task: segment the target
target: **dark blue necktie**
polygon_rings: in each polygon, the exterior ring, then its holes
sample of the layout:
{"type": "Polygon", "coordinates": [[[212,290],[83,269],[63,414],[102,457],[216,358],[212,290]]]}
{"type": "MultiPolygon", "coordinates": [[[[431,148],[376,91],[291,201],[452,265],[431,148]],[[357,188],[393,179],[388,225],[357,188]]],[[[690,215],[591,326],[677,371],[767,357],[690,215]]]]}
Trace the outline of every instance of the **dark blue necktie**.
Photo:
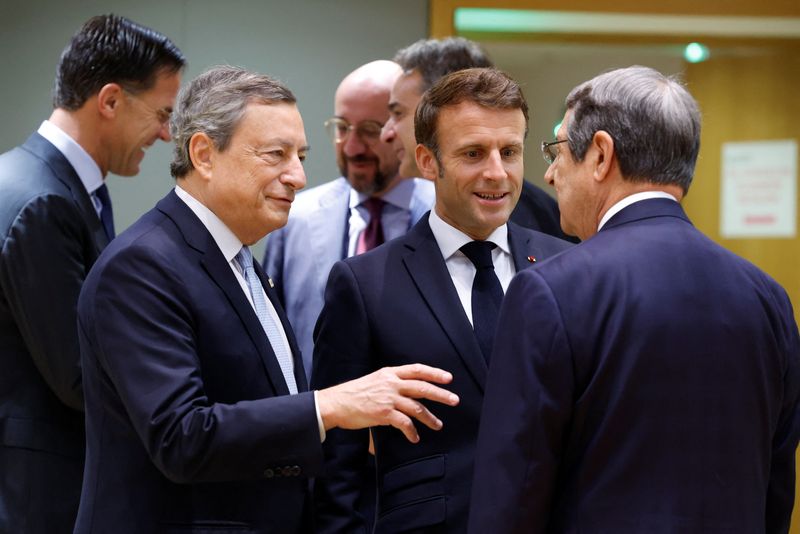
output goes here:
{"type": "Polygon", "coordinates": [[[470,260],[477,269],[473,283],[471,300],[473,327],[479,345],[488,364],[490,359],[500,306],[504,295],[501,284],[495,272],[492,257],[492,250],[497,246],[493,243],[484,241],[473,241],[464,245],[460,249],[470,260]]]}
{"type": "Polygon", "coordinates": [[[110,241],[115,237],[115,233],[111,201],[106,184],[104,182],[95,192],[95,194],[101,203],[101,209],[100,218],[107,236],[110,241]]]}

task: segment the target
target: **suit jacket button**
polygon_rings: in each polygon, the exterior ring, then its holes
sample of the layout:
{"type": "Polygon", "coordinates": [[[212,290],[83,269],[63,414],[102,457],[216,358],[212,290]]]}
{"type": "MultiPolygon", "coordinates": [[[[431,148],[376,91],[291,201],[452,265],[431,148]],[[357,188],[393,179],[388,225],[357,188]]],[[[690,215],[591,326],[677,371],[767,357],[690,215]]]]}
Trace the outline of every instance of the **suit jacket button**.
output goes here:
{"type": "Polygon", "coordinates": [[[275,474],[273,470],[269,468],[264,471],[264,476],[267,478],[273,478],[275,474]]]}

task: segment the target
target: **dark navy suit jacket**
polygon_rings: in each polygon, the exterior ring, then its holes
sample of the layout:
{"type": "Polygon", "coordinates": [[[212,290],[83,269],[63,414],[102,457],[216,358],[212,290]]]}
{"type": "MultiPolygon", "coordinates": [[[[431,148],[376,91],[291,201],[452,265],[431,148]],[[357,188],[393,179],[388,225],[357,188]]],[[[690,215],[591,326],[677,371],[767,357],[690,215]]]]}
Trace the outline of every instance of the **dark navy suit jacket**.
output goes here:
{"type": "Polygon", "coordinates": [[[83,398],[76,317],[78,294],[88,271],[108,241],[86,190],[75,171],[64,156],[38,133],[34,133],[24,144],[0,156],[0,532],[50,533],[71,532],[78,506],[83,468],[84,440],[83,398]]]}
{"type": "Polygon", "coordinates": [[[184,202],[171,192],[105,250],[87,278],[79,303],[79,324],[87,418],[87,459],[76,533],[233,532],[299,532],[308,529],[307,477],[321,466],[322,454],[312,392],[308,391],[295,339],[272,288],[257,265],[264,288],[280,315],[294,355],[296,380],[301,393],[289,396],[282,372],[254,311],[210,233],[184,202]]]}
{"type": "MultiPolygon", "coordinates": [[[[421,441],[413,445],[394,427],[373,428],[376,455],[378,495],[377,533],[422,529],[428,532],[464,532],[466,525],[475,444],[487,366],[425,215],[406,235],[362,255],[339,262],[333,267],[326,290],[325,304],[315,331],[314,387],[324,387],[367,374],[379,368],[420,362],[447,370],[455,376],[449,388],[461,398],[458,407],[428,406],[445,424],[438,433],[418,424],[421,441]]],[[[355,511],[360,497],[360,483],[368,442],[367,431],[330,431],[324,444],[326,473],[315,481],[317,532],[363,532],[369,529],[355,511]]],[[[540,261],[570,246],[567,242],[508,223],[509,243],[517,271],[530,266],[528,255],[540,261]]]]}
{"type": "Polygon", "coordinates": [[[789,298],[779,285],[756,267],[712,242],[693,227],[679,204],[667,199],[649,199],[632,204],[613,216],[597,235],[570,250],[516,276],[504,302],[489,374],[479,439],[469,532],[518,533],[770,533],[787,531],[793,503],[795,450],[798,442],[798,397],[800,393],[800,342],[789,298]]]}
{"type": "Polygon", "coordinates": [[[564,234],[560,226],[560,212],[556,200],[539,187],[523,179],[521,192],[518,202],[510,217],[511,221],[523,227],[538,231],[573,242],[578,242],[577,238],[564,234]]]}

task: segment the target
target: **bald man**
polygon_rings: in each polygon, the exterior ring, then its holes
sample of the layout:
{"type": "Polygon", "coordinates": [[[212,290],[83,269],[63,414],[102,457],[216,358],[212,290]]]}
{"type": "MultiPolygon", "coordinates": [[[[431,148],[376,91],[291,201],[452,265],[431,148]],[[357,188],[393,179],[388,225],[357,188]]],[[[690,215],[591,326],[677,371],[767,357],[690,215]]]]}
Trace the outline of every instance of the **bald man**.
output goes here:
{"type": "Polygon", "coordinates": [[[312,377],[313,329],[323,305],[325,285],[331,268],[335,262],[368,250],[386,241],[405,234],[433,204],[434,194],[433,184],[426,180],[407,178],[399,174],[399,160],[391,145],[380,140],[381,129],[389,117],[388,104],[391,90],[402,71],[395,62],[380,60],[365,64],[349,74],[342,80],[335,94],[334,116],[324,123],[335,149],[340,178],[299,194],[294,200],[287,226],[269,235],[263,265],[274,284],[298,339],[306,375],[312,377]]]}

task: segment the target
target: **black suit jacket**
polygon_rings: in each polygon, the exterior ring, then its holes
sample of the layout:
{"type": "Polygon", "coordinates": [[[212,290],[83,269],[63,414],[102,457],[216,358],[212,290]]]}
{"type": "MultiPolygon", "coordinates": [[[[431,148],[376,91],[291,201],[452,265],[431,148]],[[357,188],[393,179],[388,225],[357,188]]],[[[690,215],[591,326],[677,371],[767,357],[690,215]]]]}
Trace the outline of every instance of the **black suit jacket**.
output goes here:
{"type": "Polygon", "coordinates": [[[576,243],[580,241],[576,238],[563,233],[560,224],[560,212],[556,200],[539,187],[523,179],[521,194],[517,204],[510,217],[511,221],[523,227],[538,231],[576,243]]]}
{"type": "Polygon", "coordinates": [[[786,533],[793,507],[795,451],[800,433],[800,339],[786,291],[759,269],[709,240],[693,227],[678,203],[666,198],[636,202],[614,215],[596,235],[568,251],[515,277],[503,306],[486,391],[475,470],[470,528],[475,534],[546,533],[786,533]]]}
{"type": "Polygon", "coordinates": [[[88,271],[107,242],[102,226],[84,186],[68,161],[54,146],[35,132],[24,144],[0,156],[0,532],[48,533],[71,532],[79,500],[84,452],[83,400],[75,310],[79,292],[88,271]]]}
{"type": "Polygon", "coordinates": [[[79,325],[86,400],[87,438],[86,471],[75,533],[239,532],[292,533],[308,530],[308,478],[321,466],[322,454],[313,396],[308,391],[296,342],[275,293],[256,263],[256,270],[268,295],[278,312],[292,348],[299,394],[289,395],[280,367],[254,311],[227,262],[209,232],[185,203],[172,191],[106,249],[89,275],[79,300],[79,325]]]}
{"type": "MultiPolygon", "coordinates": [[[[460,532],[465,531],[472,474],[473,456],[487,366],[425,215],[406,235],[359,256],[336,263],[332,270],[326,290],[325,304],[315,331],[314,387],[324,387],[367,374],[379,368],[420,362],[453,372],[453,384],[446,386],[461,397],[458,407],[429,406],[445,424],[439,433],[418,424],[421,441],[412,445],[399,431],[391,427],[372,428],[375,442],[379,505],[375,530],[380,533],[413,530],[460,532]]],[[[324,442],[325,473],[315,481],[317,527],[319,532],[362,532],[369,529],[355,511],[359,497],[361,471],[367,453],[368,431],[333,431],[324,442]]],[[[509,243],[517,271],[530,266],[528,255],[541,260],[569,247],[569,243],[509,223],[509,243]]]]}

